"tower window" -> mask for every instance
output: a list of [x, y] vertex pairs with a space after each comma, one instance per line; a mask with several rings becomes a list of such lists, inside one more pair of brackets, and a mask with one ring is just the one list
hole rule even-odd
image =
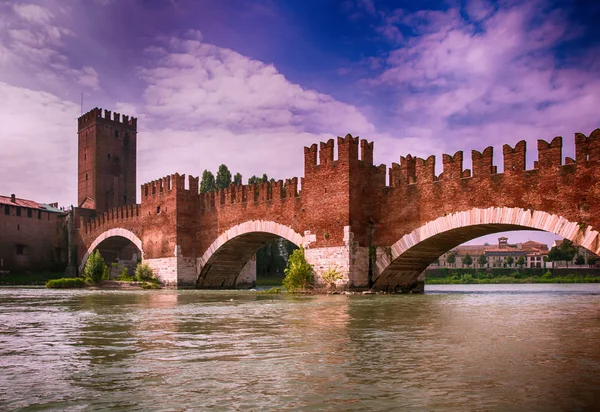
[[160, 206], [157, 206], [157, 214], [160, 214]]
[[116, 131], [115, 129], [114, 134], [115, 139], [117, 139], [119, 137], [119, 133], [117, 129]]
[[88, 174], [85, 175], [85, 179], [87, 182], [88, 178]]
[[16, 254], [19, 255], [24, 255], [24, 245], [16, 245]]
[[84, 155], [84, 159], [85, 161], [87, 157], [85, 153]]
[[109, 152], [107, 156], [109, 160], [111, 157], [110, 153]]
[[123, 203], [126, 204], [127, 202], [127, 196], [125, 195], [123, 195]]

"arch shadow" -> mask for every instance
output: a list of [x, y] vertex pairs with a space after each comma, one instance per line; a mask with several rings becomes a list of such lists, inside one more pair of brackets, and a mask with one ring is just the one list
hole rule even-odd
[[220, 235], [208, 248], [198, 260], [196, 288], [234, 288], [243, 269], [246, 264], [263, 245], [282, 237], [298, 246], [304, 245], [304, 238], [290, 227], [270, 221], [261, 221], [255, 220], [236, 225]]
[[143, 252], [142, 241], [132, 232], [123, 228], [113, 228], [99, 235], [88, 248], [79, 266], [79, 274], [83, 271], [89, 255], [94, 252], [97, 248], [101, 248], [101, 253], [104, 257], [107, 251], [121, 251], [132, 244], [138, 249], [141, 255], [140, 258], [143, 259]]
[[520, 208], [492, 208], [483, 209], [476, 208], [443, 216], [420, 227], [405, 235], [376, 259], [376, 269], [379, 274], [372, 287], [377, 290], [409, 290], [415, 283], [417, 278], [427, 267], [444, 253], [463, 243], [482, 236], [505, 231], [524, 230], [546, 231], [571, 240], [576, 244], [584, 247], [596, 254], [600, 254], [600, 234], [590, 226], [584, 226], [559, 216], [541, 211], [533, 211]]

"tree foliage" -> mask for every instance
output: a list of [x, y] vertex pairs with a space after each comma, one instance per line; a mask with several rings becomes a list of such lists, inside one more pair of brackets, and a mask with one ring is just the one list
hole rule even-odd
[[558, 261], [565, 261], [568, 268], [568, 263], [572, 261], [577, 253], [577, 247], [568, 239], [564, 239], [558, 247], [552, 247], [548, 254], [548, 260], [553, 262]]
[[215, 179], [213, 173], [208, 170], [204, 170], [201, 181], [200, 186], [200, 193], [206, 193], [215, 190], [216, 186]]
[[299, 290], [305, 290], [314, 284], [314, 274], [313, 267], [307, 262], [305, 257], [304, 248], [301, 247], [294, 251], [290, 257], [287, 268], [285, 270], [285, 277], [283, 281], [283, 285], [288, 291], [293, 292]]
[[234, 175], [233, 182], [236, 185], [241, 185], [243, 184], [241, 172], [240, 174], [239, 172]]
[[224, 189], [229, 187], [232, 182], [232, 175], [228, 168], [225, 164], [221, 164], [218, 169], [215, 182], [216, 190]]
[[579, 266], [584, 265], [585, 263], [585, 257], [582, 255], [577, 255], [576, 259], [575, 260], [575, 264]]
[[471, 256], [467, 253], [462, 259], [462, 264], [467, 266], [471, 266], [473, 264], [473, 260]]
[[506, 262], [509, 266], [509, 268], [510, 266], [511, 268], [514, 263], [514, 258], [512, 256], [508, 256], [508, 259], [507, 257]]
[[90, 254], [87, 261], [83, 271], [82, 276], [87, 282], [92, 283], [97, 283], [103, 279], [108, 277], [108, 267], [105, 262], [99, 251], [100, 250], [96, 250], [91, 254]]
[[452, 252], [450, 253], [449, 253], [446, 260], [449, 265], [454, 265], [456, 261], [456, 255]]
[[598, 260], [598, 257], [590, 254], [587, 259], [587, 264], [591, 266], [595, 265]]
[[481, 255], [479, 255], [477, 259], [477, 263], [478, 263], [480, 267], [484, 267], [488, 262], [488, 261], [485, 255], [483, 254]]
[[523, 256], [519, 256], [516, 263], [517, 263], [517, 266], [518, 264], [521, 269], [525, 263], [525, 260]]

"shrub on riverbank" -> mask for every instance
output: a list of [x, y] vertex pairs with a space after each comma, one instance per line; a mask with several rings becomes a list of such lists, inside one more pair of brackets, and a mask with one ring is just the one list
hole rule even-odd
[[54, 279], [50, 280], [46, 283], [46, 288], [81, 288], [86, 286], [87, 284], [85, 280], [81, 278], [62, 278], [58, 279]]
[[96, 250], [91, 254], [90, 254], [87, 261], [83, 271], [82, 276], [87, 282], [95, 284], [103, 280], [108, 280], [110, 276], [109, 273], [108, 267], [105, 262], [99, 251], [100, 250]]
[[153, 271], [151, 267], [146, 263], [141, 263], [139, 264], [138, 264], [135, 270], [135, 279], [142, 282], [155, 280]]
[[314, 271], [312, 266], [307, 262], [305, 257], [304, 248], [301, 247], [295, 250], [290, 257], [288, 262], [288, 266], [284, 271], [286, 276], [283, 281], [283, 285], [289, 292], [293, 292], [305, 290], [313, 286], [314, 280]]

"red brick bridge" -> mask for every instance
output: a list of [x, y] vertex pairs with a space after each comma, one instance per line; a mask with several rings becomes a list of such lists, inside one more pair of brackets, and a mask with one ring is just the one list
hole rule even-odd
[[556, 137], [549, 143], [543, 140], [537, 142], [538, 158], [532, 170], [526, 170], [526, 141], [521, 141], [514, 147], [503, 145], [504, 171], [498, 174], [493, 162], [493, 148], [472, 152], [472, 170], [463, 170], [463, 152], [443, 156], [443, 173], [436, 175], [434, 155], [424, 159], [408, 155], [392, 165], [386, 185], [387, 167], [373, 165], [373, 143], [350, 136], [337, 138], [337, 156], [334, 139], [304, 149], [304, 177], [255, 185], [233, 185], [222, 191], [198, 194], [198, 177], [175, 174], [141, 185], [141, 203], [112, 209], [89, 221], [80, 220], [77, 231], [80, 268], [95, 248], [116, 253], [134, 246], [145, 262], [151, 265], [163, 283], [179, 287], [232, 288], [252, 283], [254, 254], [265, 243], [280, 237], [305, 247], [307, 259], [314, 265], [317, 275], [336, 265], [345, 277], [340, 283], [350, 288], [407, 291], [419, 286], [419, 276], [429, 264], [450, 249], [473, 238], [506, 230], [540, 230], [555, 233], [600, 255], [600, 128], [588, 136], [575, 134], [575, 158], [562, 162], [562, 137]]

